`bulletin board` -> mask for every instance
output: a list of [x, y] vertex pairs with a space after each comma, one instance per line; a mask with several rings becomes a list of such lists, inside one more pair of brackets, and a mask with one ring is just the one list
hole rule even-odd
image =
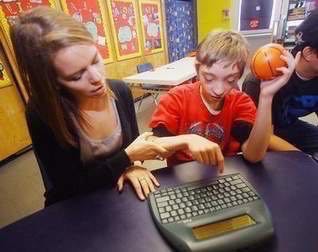
[[0, 59], [0, 88], [2, 88], [8, 86], [12, 84], [5, 69], [3, 62], [2, 63]]
[[114, 61], [111, 48], [109, 29], [108, 31], [107, 26], [106, 19], [107, 21], [106, 13], [106, 9], [100, 0], [60, 0], [63, 10], [77, 20], [84, 24], [92, 36], [95, 41], [101, 55], [104, 60], [104, 63], [109, 63]]
[[55, 7], [54, 0], [36, 0], [38, 1], [32, 0], [9, 0], [5, 1], [0, 1], [0, 23], [3, 28], [5, 31], [6, 36], [9, 42], [9, 25], [12, 24], [17, 17], [20, 13], [29, 9], [34, 8], [40, 5], [44, 5], [52, 7]]
[[140, 0], [139, 3], [141, 20], [142, 22], [142, 27], [143, 41], [144, 51], [146, 55], [163, 51], [163, 34], [161, 14], [160, 2], [145, 0]]
[[115, 44], [115, 48], [118, 60], [122, 60], [131, 58], [141, 56], [140, 33], [138, 23], [138, 12], [135, 0], [107, 0], [110, 18], [112, 26], [112, 31], [114, 36]]

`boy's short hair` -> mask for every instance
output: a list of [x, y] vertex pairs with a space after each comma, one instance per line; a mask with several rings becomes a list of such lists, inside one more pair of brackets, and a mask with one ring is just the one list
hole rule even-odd
[[196, 64], [196, 69], [198, 72], [200, 64], [205, 65], [209, 67], [213, 65], [216, 61], [223, 60], [228, 61], [232, 63], [236, 62], [242, 75], [247, 61], [248, 55], [248, 44], [245, 38], [244, 38], [238, 33], [230, 31], [215, 31], [209, 33], [205, 39], [199, 44], [197, 52], [196, 58], [199, 64]]
[[308, 46], [314, 49], [318, 50], [318, 9], [314, 9], [309, 15], [295, 30], [296, 45], [293, 49], [292, 53], [295, 54], [299, 51], [303, 50], [306, 46]]

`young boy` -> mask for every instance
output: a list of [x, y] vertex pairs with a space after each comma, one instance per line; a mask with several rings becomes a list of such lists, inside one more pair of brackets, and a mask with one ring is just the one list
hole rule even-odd
[[264, 157], [271, 138], [271, 109], [273, 96], [287, 81], [294, 69], [295, 62], [291, 54], [286, 51], [282, 57], [289, 67], [280, 68], [282, 75], [273, 80], [262, 83], [259, 98], [258, 112], [249, 96], [235, 89], [245, 67], [248, 56], [247, 42], [239, 33], [229, 32], [211, 32], [200, 45], [196, 57], [196, 68], [199, 82], [179, 86], [172, 89], [162, 97], [152, 117], [150, 124], [155, 136], [165, 137], [160, 139], [153, 137], [153, 140], [165, 146], [165, 141], [174, 142], [177, 152], [168, 159], [168, 166], [194, 159], [207, 164], [216, 165], [222, 172], [224, 160], [223, 155], [233, 155], [242, 150], [244, 158], [251, 162], [258, 162]]

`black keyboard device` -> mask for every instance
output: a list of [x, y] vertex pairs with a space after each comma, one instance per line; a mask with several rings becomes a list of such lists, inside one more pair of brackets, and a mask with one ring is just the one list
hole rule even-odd
[[210, 180], [204, 180], [172, 187], [168, 188], [163, 188], [150, 194], [149, 203], [153, 218], [162, 235], [171, 243], [173, 247], [179, 251], [235, 251], [239, 249], [248, 248], [263, 241], [272, 236], [274, 231], [269, 211], [264, 202], [254, 188], [239, 173], [216, 177]]

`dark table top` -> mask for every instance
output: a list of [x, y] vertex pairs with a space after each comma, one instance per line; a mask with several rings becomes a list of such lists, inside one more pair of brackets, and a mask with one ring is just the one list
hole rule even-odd
[[[114, 190], [103, 190], [55, 204], [0, 230], [0, 251], [139, 251], [172, 251], [172, 249], [161, 236], [151, 218], [147, 203], [138, 200], [130, 186], [126, 185], [124, 192], [120, 194]], [[252, 165], [244, 161], [241, 156], [226, 158], [225, 167], [225, 174], [239, 172], [253, 185], [266, 202], [271, 212], [275, 231], [275, 237], [269, 246], [257, 250], [257, 251], [288, 252], [318, 252], [318, 164], [301, 152], [273, 152], [267, 154], [264, 160], [260, 163]], [[157, 170], [155, 173], [160, 182], [162, 187], [201, 179], [216, 176], [216, 169], [199, 164], [195, 162], [190, 162], [176, 167]]]

